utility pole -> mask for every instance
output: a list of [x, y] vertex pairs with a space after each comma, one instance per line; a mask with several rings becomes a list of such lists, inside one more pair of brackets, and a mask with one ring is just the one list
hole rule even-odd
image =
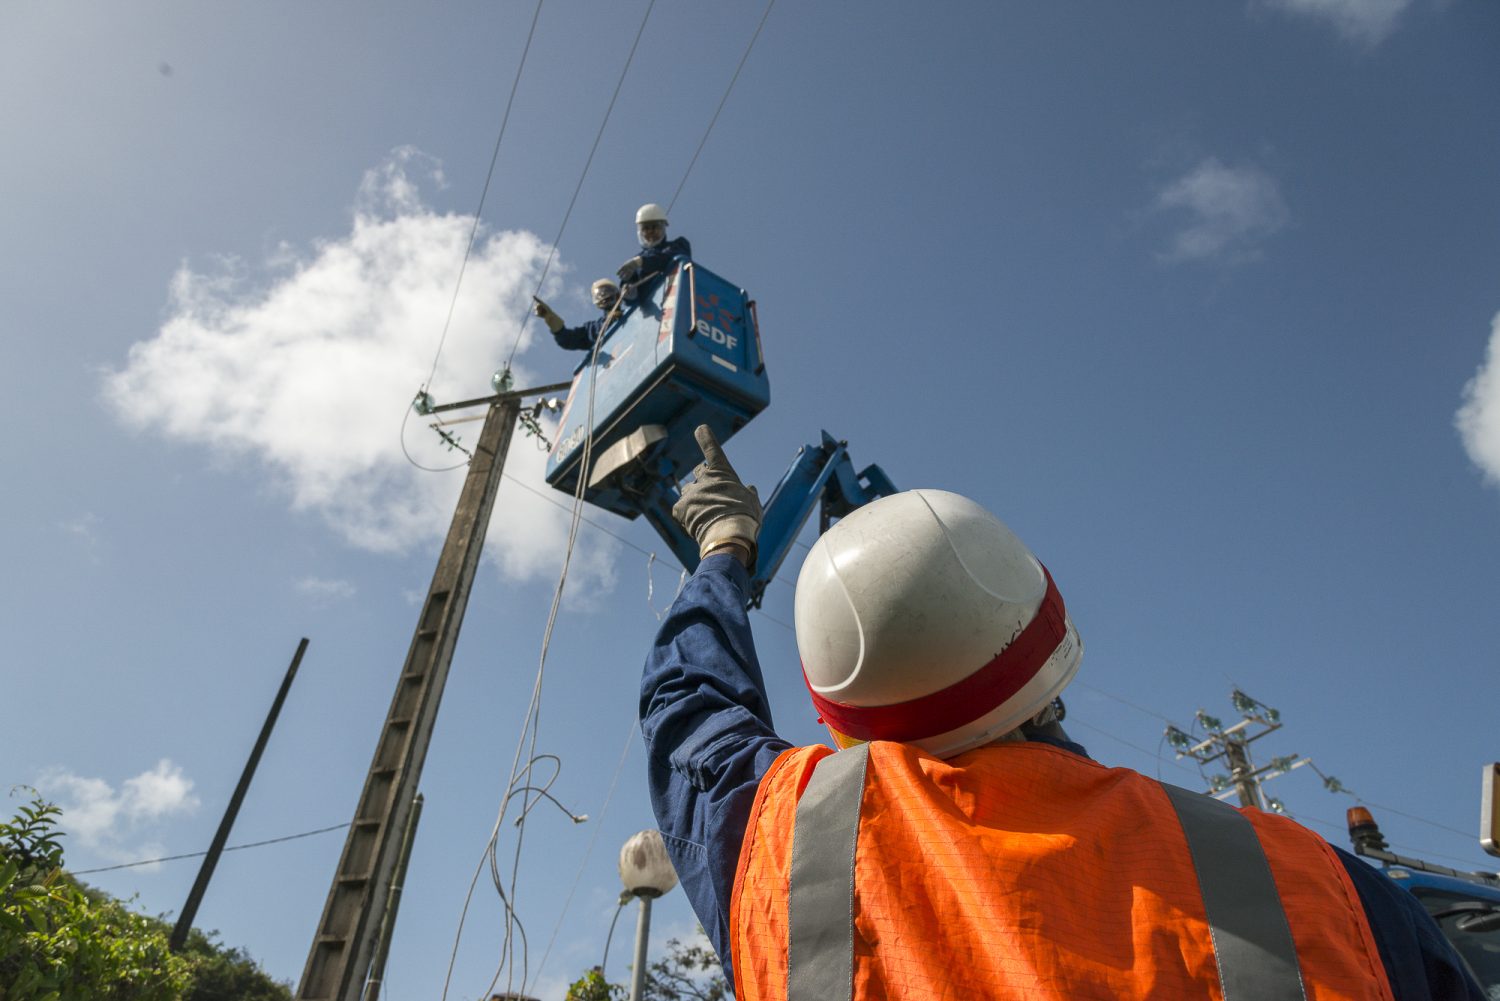
[[441, 554], [392, 700], [311, 947], [298, 992], [298, 1001], [358, 1001], [376, 948], [382, 910], [386, 902], [397, 865], [402, 833], [406, 829], [514, 429], [520, 414], [521, 398], [564, 389], [570, 384], [558, 384], [435, 407], [423, 406], [424, 414], [489, 404], [488, 410]]
[[179, 952], [185, 944], [200, 904], [214, 872], [242, 803], [310, 640], [305, 637], [301, 639], [234, 791], [179, 918], [169, 938], [169, 950]]
[[[1177, 758], [1192, 757], [1201, 767], [1223, 759], [1228, 774], [1211, 774], [1209, 795], [1221, 800], [1237, 795], [1239, 804], [1284, 813], [1283, 803], [1263, 790], [1262, 783], [1313, 762], [1297, 754], [1273, 757], [1267, 765], [1256, 768], [1251, 757], [1249, 744], [1283, 727], [1279, 712], [1237, 689], [1231, 691], [1231, 702], [1244, 718], [1227, 728], [1221, 720], [1200, 709], [1196, 715], [1196, 723], [1207, 733], [1204, 738], [1195, 742], [1194, 737], [1174, 725], [1166, 727], [1165, 738], [1177, 751]], [[1345, 791], [1337, 779], [1319, 772], [1326, 788], [1334, 792]]]
[[363, 1001], [378, 1001], [383, 986], [385, 965], [387, 961], [415, 835], [424, 800], [423, 794], [417, 793], [406, 826], [396, 872], [390, 889], [377, 947]]

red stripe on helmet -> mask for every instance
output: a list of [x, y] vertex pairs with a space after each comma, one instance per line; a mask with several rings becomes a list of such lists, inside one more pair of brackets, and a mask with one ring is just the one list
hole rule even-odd
[[1046, 590], [1034, 617], [1009, 645], [980, 669], [944, 689], [902, 703], [864, 707], [843, 704], [821, 696], [809, 686], [810, 696], [823, 722], [843, 734], [861, 740], [913, 741], [951, 731], [978, 719], [1014, 695], [1036, 676], [1066, 635], [1066, 613], [1063, 600], [1046, 567], [1041, 566], [1046, 582]]

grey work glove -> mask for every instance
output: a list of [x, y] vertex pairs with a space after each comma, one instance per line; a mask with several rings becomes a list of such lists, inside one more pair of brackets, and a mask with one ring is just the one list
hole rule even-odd
[[754, 563], [756, 542], [762, 519], [762, 509], [755, 488], [744, 485], [729, 462], [711, 429], [701, 424], [694, 432], [705, 460], [694, 469], [694, 481], [682, 487], [681, 496], [672, 509], [673, 518], [700, 544], [700, 559], [718, 546], [731, 542], [744, 546], [750, 566]]
[[623, 263], [617, 271], [618, 278], [623, 282], [628, 281], [640, 273], [644, 263], [641, 257], [636, 256]]
[[533, 295], [533, 313], [543, 319], [550, 331], [555, 334], [562, 330], [565, 325], [561, 317], [557, 314], [544, 302]]

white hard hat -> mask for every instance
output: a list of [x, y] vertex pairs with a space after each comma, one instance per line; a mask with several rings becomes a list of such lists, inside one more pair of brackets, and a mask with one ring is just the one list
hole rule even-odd
[[619, 286], [610, 278], [601, 278], [588, 287], [589, 300], [601, 309], [608, 309], [619, 301]]
[[638, 226], [649, 222], [658, 222], [664, 225], [668, 223], [666, 212], [661, 206], [655, 203], [647, 203], [638, 209], [635, 220]]
[[945, 490], [913, 490], [882, 498], [850, 513], [816, 541], [801, 568], [795, 595], [795, 630], [806, 681], [820, 716], [842, 746], [874, 738], [906, 742], [946, 758], [1006, 735], [1047, 707], [1075, 676], [1083, 648], [1051, 576], [1010, 529], [973, 501]]

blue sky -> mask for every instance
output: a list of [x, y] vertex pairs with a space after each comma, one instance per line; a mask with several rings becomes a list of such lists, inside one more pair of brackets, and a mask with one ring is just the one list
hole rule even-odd
[[[703, 263], [757, 298], [774, 401], [728, 448], [740, 472], [765, 490], [824, 427], [906, 487], [943, 487], [972, 495], [1005, 519], [1052, 569], [1089, 651], [1069, 702], [1073, 731], [1101, 759], [1192, 786], [1198, 775], [1157, 752], [1166, 718], [1187, 727], [1199, 706], [1227, 718], [1233, 684], [1281, 710], [1287, 723], [1257, 754], [1301, 753], [1372, 803], [1392, 842], [1453, 865], [1496, 868], [1474, 842], [1480, 764], [1499, 757], [1493, 709], [1500, 626], [1500, 133], [1500, 9], [1476, 0], [1257, 0], [1235, 4], [1104, 4], [776, 7], [671, 215]], [[401, 415], [432, 363], [533, 5], [477, 1], [430, 8], [339, 2], [314, 5], [8, 4], [1, 11], [0, 283], [13, 420], [4, 506], [6, 658], [0, 784], [30, 783], [65, 805], [72, 867], [91, 868], [205, 848], [298, 637], [313, 641], [232, 841], [272, 839], [349, 820], [462, 475], [422, 473], [401, 456]], [[583, 530], [546, 672], [538, 749], [563, 758], [554, 792], [588, 824], [543, 809], [527, 824], [518, 896], [535, 992], [547, 999], [598, 958], [617, 892], [617, 847], [651, 822], [632, 722], [639, 665], [678, 573], [647, 527], [595, 512]], [[439, 995], [465, 891], [492, 828], [532, 682], [566, 532], [566, 512], [537, 495], [542, 453], [517, 439], [423, 780], [426, 805], [385, 996]], [[544, 4], [432, 387], [441, 400], [479, 395], [511, 346], [646, 6]], [[634, 207], [671, 199], [764, 7], [657, 2], [547, 279], [550, 301], [574, 323], [588, 316], [587, 285], [632, 253]], [[198, 917], [285, 979], [299, 978], [342, 841], [336, 832], [226, 855]], [[774, 584], [754, 624], [781, 729], [794, 741], [821, 739], [797, 672], [789, 586]], [[481, 884], [459, 951], [450, 998], [479, 997], [496, 966], [501, 904]], [[197, 863], [174, 862], [91, 877], [152, 913], [180, 908]], [[1274, 784], [1289, 811], [1340, 843], [1344, 806], [1305, 768]], [[574, 364], [529, 324], [516, 359], [524, 382], [564, 380]], [[677, 892], [657, 905], [658, 939], [693, 929]], [[423, 462], [448, 458], [414, 422], [405, 443]], [[629, 928], [622, 920], [609, 971], [623, 980]]]

